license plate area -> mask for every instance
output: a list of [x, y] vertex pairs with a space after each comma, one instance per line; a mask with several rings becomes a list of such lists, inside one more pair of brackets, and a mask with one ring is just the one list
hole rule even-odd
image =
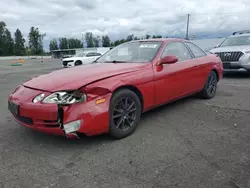
[[14, 115], [18, 116], [19, 114], [19, 106], [16, 104], [10, 101], [8, 101], [8, 107], [9, 111], [13, 113]]

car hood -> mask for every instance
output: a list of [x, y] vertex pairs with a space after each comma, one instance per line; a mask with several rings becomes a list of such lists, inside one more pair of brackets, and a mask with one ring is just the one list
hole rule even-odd
[[220, 52], [231, 52], [238, 51], [245, 52], [250, 51], [250, 45], [243, 45], [239, 46], [233, 46], [221, 47], [215, 48], [211, 50], [209, 51], [213, 53]]
[[68, 69], [57, 70], [47, 74], [36, 77], [28, 81], [23, 84], [24, 86], [40, 90], [48, 91], [50, 92], [66, 90], [74, 90], [93, 82], [107, 78], [123, 74], [135, 71], [138, 71], [150, 65], [149, 63], [95, 63], [93, 64], [78, 66]]
[[70, 57], [68, 58], [63, 58], [63, 62], [64, 61], [76, 60], [80, 58], [78, 57]]

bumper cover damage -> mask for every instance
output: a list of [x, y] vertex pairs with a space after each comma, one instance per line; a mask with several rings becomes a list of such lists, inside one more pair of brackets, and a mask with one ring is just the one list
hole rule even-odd
[[[9, 98], [9, 109], [17, 122], [29, 128], [50, 134], [54, 134], [64, 136], [68, 138], [79, 138], [78, 134], [80, 133], [91, 136], [108, 132], [109, 118], [109, 103], [96, 104], [96, 100], [103, 98], [107, 101], [109, 101], [111, 97], [111, 93], [107, 93], [100, 97], [96, 97], [92, 100], [82, 103], [77, 103], [65, 106], [62, 105], [52, 104], [32, 103], [34, 97], [41, 93], [41, 91], [32, 89], [22, 86], [18, 90], [11, 94]], [[49, 92], [45, 93], [45, 95], [49, 95]], [[14, 108], [16, 105], [16, 109]]]

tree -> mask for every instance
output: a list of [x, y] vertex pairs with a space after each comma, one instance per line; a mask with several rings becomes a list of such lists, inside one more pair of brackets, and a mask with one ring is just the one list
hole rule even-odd
[[115, 42], [114, 40], [114, 46], [118, 46], [120, 44], [120, 40], [116, 40]]
[[125, 43], [127, 41], [125, 39], [121, 39], [119, 44]]
[[134, 35], [132, 34], [127, 36], [127, 41], [132, 41], [134, 37]]
[[6, 56], [13, 55], [14, 46], [14, 42], [10, 32], [6, 27], [6, 26], [5, 22], [0, 22], [0, 56], [4, 55]]
[[86, 32], [85, 35], [85, 40], [87, 44], [88, 49], [89, 48], [94, 47], [93, 39], [93, 35], [92, 32]]
[[78, 39], [75, 39], [75, 48], [82, 48], [83, 46], [82, 41]]
[[4, 55], [4, 39], [5, 37], [4, 38], [5, 33], [5, 29], [6, 25], [5, 22], [0, 21], [0, 56]]
[[134, 40], [140, 40], [140, 38], [138, 37], [134, 37]]
[[110, 39], [108, 35], [104, 35], [106, 36], [102, 36], [102, 43], [103, 47], [108, 47], [112, 46], [110, 43]]
[[98, 36], [93, 38], [94, 47], [99, 47], [100, 37]]
[[54, 50], [58, 50], [58, 44], [56, 39], [54, 39], [50, 41], [49, 47], [50, 51]]
[[32, 55], [32, 53], [28, 46], [26, 46], [25, 49], [25, 54], [28, 55]]
[[145, 38], [148, 39], [152, 36], [148, 35], [150, 34], [146, 34]]
[[59, 48], [62, 49], [68, 49], [69, 47], [68, 43], [68, 39], [65, 37], [61, 37], [63, 38], [59, 38]]
[[15, 38], [14, 41], [15, 39], [14, 47], [14, 51], [15, 55], [20, 56], [25, 55], [25, 40], [22, 35], [21, 31], [18, 28], [14, 34]]
[[153, 38], [162, 38], [162, 36], [160, 35], [153, 35], [152, 39]]
[[9, 30], [6, 28], [5, 27], [4, 38], [3, 42], [4, 46], [4, 55], [11, 56], [9, 55], [13, 55], [14, 49], [14, 41]]
[[69, 49], [78, 48], [82, 48], [82, 46], [83, 46], [81, 41], [78, 39], [71, 38], [67, 40], [68, 46]]
[[39, 55], [44, 53], [43, 48], [43, 39], [45, 35], [46, 37], [46, 34], [41, 34], [38, 28], [31, 27], [30, 30], [28, 38], [29, 38], [29, 47], [31, 51], [31, 53], [35, 55]]
[[71, 38], [69, 39], [68, 40], [68, 48], [71, 49], [76, 48], [76, 43], [75, 39]]

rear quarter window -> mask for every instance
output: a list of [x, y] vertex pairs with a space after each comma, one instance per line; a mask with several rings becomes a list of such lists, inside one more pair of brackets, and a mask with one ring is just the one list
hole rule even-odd
[[200, 48], [194, 44], [189, 42], [186, 42], [186, 44], [192, 52], [196, 59], [197, 58], [207, 56], [207, 54]]

